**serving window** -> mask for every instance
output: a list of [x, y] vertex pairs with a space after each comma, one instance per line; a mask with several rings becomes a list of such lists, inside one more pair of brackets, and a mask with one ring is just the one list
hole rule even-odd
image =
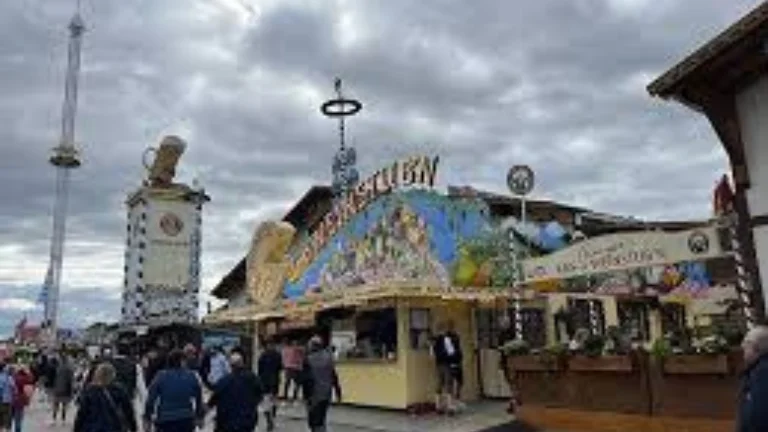
[[372, 359], [395, 360], [397, 353], [397, 313], [394, 307], [368, 310], [356, 310], [347, 317], [333, 320], [331, 328], [331, 343], [339, 359]]

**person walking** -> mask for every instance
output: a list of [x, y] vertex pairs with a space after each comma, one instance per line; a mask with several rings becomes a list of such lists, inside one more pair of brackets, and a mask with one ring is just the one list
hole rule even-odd
[[514, 414], [521, 402], [516, 377], [516, 371], [511, 370], [508, 366], [508, 357], [506, 352], [501, 348], [506, 344], [516, 339], [515, 329], [509, 316], [505, 314], [500, 321], [501, 330], [499, 334], [499, 346], [500, 362], [499, 366], [510, 391], [510, 398], [507, 409], [508, 414]]
[[[304, 359], [304, 351], [297, 340], [292, 340], [285, 344], [282, 350], [282, 360], [285, 373], [285, 380], [283, 392], [284, 399], [289, 402], [295, 402], [298, 398], [299, 392], [301, 387], [300, 382], [301, 372]], [[291, 393], [291, 387], [293, 387], [293, 392]]]
[[438, 388], [436, 404], [438, 412], [446, 412], [450, 414], [455, 413], [461, 406], [460, 399], [463, 376], [462, 370], [463, 356], [460, 340], [454, 329], [453, 322], [445, 322], [439, 328], [440, 332], [433, 343], [433, 353], [435, 360], [438, 376]]
[[239, 353], [232, 353], [229, 358], [232, 372], [218, 382], [207, 404], [208, 409], [216, 409], [214, 432], [253, 432], [258, 425], [258, 407], [264, 396], [263, 387], [258, 377], [246, 367], [243, 355]]
[[264, 402], [264, 409], [267, 426], [267, 431], [270, 432], [274, 430], [277, 411], [277, 398], [280, 386], [280, 377], [282, 370], [282, 356], [278, 351], [273, 340], [269, 338], [266, 342], [266, 347], [259, 357], [257, 366], [259, 378], [263, 387], [265, 395]]
[[75, 391], [75, 383], [74, 370], [71, 360], [66, 354], [62, 354], [56, 369], [53, 390], [52, 425], [56, 425], [57, 417], [59, 417], [62, 424], [66, 424], [68, 409]]
[[745, 367], [742, 377], [736, 432], [757, 432], [768, 431], [768, 412], [765, 408], [768, 404], [768, 326], [761, 326], [753, 327], [745, 336], [742, 343]]
[[19, 365], [16, 369], [13, 375], [14, 383], [16, 390], [12, 406], [12, 415], [14, 430], [16, 432], [22, 432], [24, 416], [26, 408], [31, 402], [34, 392], [34, 376], [26, 365]]
[[215, 348], [210, 360], [210, 370], [207, 377], [207, 382], [210, 386], [215, 387], [216, 383], [230, 372], [229, 363], [224, 352], [222, 347], [220, 346]]
[[53, 407], [55, 400], [54, 393], [54, 389], [56, 378], [56, 374], [59, 364], [59, 360], [54, 354], [47, 359], [44, 368], [43, 387], [47, 402]]
[[5, 360], [0, 359], [0, 431], [6, 432], [10, 431], [12, 419], [12, 405], [14, 397], [17, 390], [10, 369]]
[[105, 362], [111, 364], [116, 371], [115, 384], [123, 387], [131, 401], [141, 403], [145, 402], [147, 390], [143, 372], [139, 363], [131, 357], [131, 346], [126, 343], [119, 343], [116, 348], [114, 356], [111, 350], [105, 350], [105, 354], [100, 361], [91, 365], [85, 379], [86, 385], [92, 381], [95, 370], [98, 366]]
[[147, 399], [145, 404], [144, 419], [145, 431], [151, 431], [153, 423], [156, 432], [194, 432], [196, 424], [201, 425], [205, 414], [202, 399], [202, 390], [200, 382], [195, 373], [184, 367], [184, 355], [182, 351], [174, 350], [168, 355], [167, 368], [157, 373], [155, 379], [150, 386]]
[[310, 432], [325, 432], [327, 413], [331, 403], [333, 393], [335, 393], [338, 402], [342, 402], [342, 392], [335, 366], [333, 354], [323, 344], [321, 336], [315, 336], [309, 340], [309, 352], [305, 359], [302, 371], [303, 394], [307, 405], [307, 419]]
[[105, 362], [98, 365], [93, 372], [91, 383], [87, 383], [81, 394], [79, 405], [74, 424], [73, 432], [133, 432], [137, 431], [136, 415], [131, 401], [123, 386], [118, 384], [115, 380], [116, 376], [116, 370], [110, 363]]
[[185, 367], [190, 370], [197, 372], [199, 375], [201, 372], [201, 361], [199, 357], [197, 348], [193, 344], [189, 343], [184, 346], [183, 350], [185, 357]]

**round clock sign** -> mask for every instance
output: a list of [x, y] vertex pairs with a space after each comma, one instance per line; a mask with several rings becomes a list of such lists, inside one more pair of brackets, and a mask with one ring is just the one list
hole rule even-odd
[[516, 165], [509, 169], [507, 176], [507, 184], [511, 192], [517, 195], [524, 196], [530, 193], [534, 186], [534, 172], [528, 165]]
[[176, 236], [183, 230], [184, 226], [183, 221], [176, 215], [172, 213], [165, 213], [161, 218], [159, 224], [162, 231], [167, 235], [172, 237]]

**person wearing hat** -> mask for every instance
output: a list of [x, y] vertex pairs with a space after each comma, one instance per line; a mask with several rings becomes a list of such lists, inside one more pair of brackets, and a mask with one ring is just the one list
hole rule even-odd
[[312, 432], [325, 432], [327, 413], [330, 406], [333, 393], [335, 393], [338, 402], [342, 401], [342, 392], [335, 366], [334, 358], [330, 350], [324, 347], [323, 341], [320, 336], [314, 336], [309, 340], [308, 354], [305, 359], [302, 371], [303, 393], [306, 401], [308, 414], [307, 418], [309, 427]]

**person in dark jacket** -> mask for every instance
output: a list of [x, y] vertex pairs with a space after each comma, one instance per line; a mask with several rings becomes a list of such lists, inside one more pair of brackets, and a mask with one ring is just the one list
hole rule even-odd
[[116, 373], [115, 384], [122, 386], [129, 396], [131, 400], [135, 400], [138, 394], [142, 399], [146, 397], [146, 386], [141, 368], [137, 362], [132, 359], [130, 345], [122, 343], [117, 345], [117, 351], [116, 355], [112, 355], [111, 351], [105, 350], [104, 355], [100, 361], [93, 363], [87, 372], [85, 382], [90, 383], [97, 366], [103, 362], [109, 362], [115, 369]]
[[269, 339], [266, 342], [266, 348], [261, 354], [258, 360], [258, 372], [259, 378], [263, 386], [266, 399], [264, 408], [268, 431], [274, 430], [277, 407], [277, 398], [280, 386], [280, 376], [283, 368], [282, 361], [282, 356], [277, 349], [273, 340]]
[[768, 388], [768, 326], [757, 326], [749, 331], [742, 342], [742, 346], [744, 353], [745, 369], [743, 373], [739, 404], [737, 432], [759, 432], [768, 431]]
[[302, 373], [303, 394], [306, 400], [308, 414], [307, 419], [310, 432], [325, 432], [327, 412], [330, 406], [333, 393], [335, 393], [338, 402], [342, 401], [342, 392], [336, 369], [333, 355], [329, 349], [324, 347], [322, 336], [314, 336], [309, 343], [309, 354], [305, 357]]
[[508, 357], [502, 347], [506, 344], [516, 339], [516, 333], [512, 321], [508, 315], [503, 315], [500, 320], [500, 324], [501, 330], [499, 334], [499, 342], [500, 362], [499, 366], [504, 376], [504, 378], [510, 390], [511, 396], [507, 409], [507, 413], [514, 414], [518, 405], [520, 405], [520, 397], [516, 380], [516, 373], [508, 367]]
[[62, 354], [55, 372], [55, 376], [53, 390], [53, 395], [52, 424], [55, 424], [58, 417], [62, 423], [66, 423], [68, 410], [75, 391], [75, 374], [74, 367], [71, 360], [66, 354]]
[[74, 432], [113, 432], [128, 431], [135, 432], [137, 428], [136, 418], [132, 403], [122, 386], [115, 384], [116, 371], [110, 363], [102, 363], [94, 370], [92, 382], [83, 390], [74, 425]]
[[206, 405], [210, 408], [216, 408], [215, 432], [253, 432], [258, 424], [258, 407], [263, 398], [263, 389], [259, 378], [245, 366], [244, 358], [241, 354], [235, 353], [230, 356], [232, 372], [223, 378], [216, 384], [212, 395]]
[[197, 425], [201, 425], [205, 412], [202, 400], [202, 390], [200, 382], [196, 374], [183, 366], [184, 354], [179, 350], [174, 350], [168, 355], [167, 368], [157, 374], [149, 389], [144, 415], [145, 429], [149, 429], [150, 424], [154, 423], [156, 432], [193, 432]]
[[439, 326], [439, 333], [435, 339], [433, 345], [433, 353], [435, 360], [438, 377], [438, 384], [436, 405], [439, 412], [447, 411], [449, 414], [454, 412], [461, 406], [460, 399], [461, 389], [463, 381], [463, 354], [459, 337], [456, 333], [452, 322], [447, 322]]

